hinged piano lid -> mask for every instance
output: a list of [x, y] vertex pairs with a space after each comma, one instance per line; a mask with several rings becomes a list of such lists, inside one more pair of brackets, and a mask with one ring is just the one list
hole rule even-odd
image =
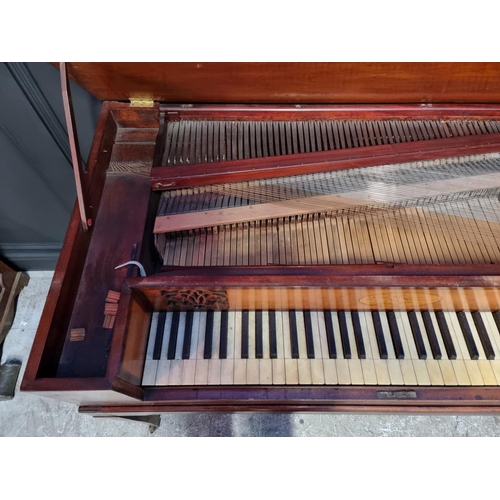
[[159, 102], [208, 103], [441, 103], [500, 103], [500, 63], [441, 63], [437, 62], [413, 63], [285, 63], [69, 63], [69, 76], [100, 100], [152, 99]]

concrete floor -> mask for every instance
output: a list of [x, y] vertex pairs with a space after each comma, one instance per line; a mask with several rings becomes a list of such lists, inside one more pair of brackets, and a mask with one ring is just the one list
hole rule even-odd
[[[173, 413], [163, 415], [161, 425], [152, 436], [354, 436], [500, 436], [500, 416], [426, 416], [339, 414], [205, 414]], [[14, 324], [5, 341], [2, 362], [12, 359], [21, 360], [23, 364], [14, 400], [0, 402], [0, 436], [149, 436], [149, 429], [145, 424], [114, 419], [99, 419], [79, 414], [76, 406], [46, 398], [19, 392], [19, 386], [52, 277], [52, 272], [31, 272], [29, 285], [20, 294]]]

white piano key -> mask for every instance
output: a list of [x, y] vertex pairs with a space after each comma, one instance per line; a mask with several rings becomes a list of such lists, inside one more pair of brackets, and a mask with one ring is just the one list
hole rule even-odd
[[298, 368], [297, 359], [291, 359], [291, 347], [290, 332], [289, 315], [288, 311], [282, 311], [282, 320], [283, 334], [285, 369], [285, 380], [287, 385], [298, 385], [299, 381], [298, 372]]
[[351, 385], [351, 380], [348, 362], [348, 360], [341, 358], [337, 358], [337, 360], [331, 360], [336, 362], [335, 363], [337, 370], [338, 385]]
[[325, 379], [325, 385], [338, 385], [338, 377], [336, 363], [336, 359], [323, 359], [323, 367]]
[[221, 374], [220, 381], [221, 385], [233, 385], [234, 381], [234, 377], [235, 335], [235, 320], [236, 316], [235, 311], [228, 311], [227, 328], [228, 328], [227, 337], [227, 358], [222, 360], [221, 361]]
[[206, 324], [206, 311], [202, 311], [199, 315], [198, 343], [196, 350], [196, 354], [195, 381], [195, 385], [207, 385], [208, 381], [208, 360], [203, 358], [204, 354], [204, 347]]
[[[262, 310], [262, 337], [263, 355], [263, 359], [270, 359], [270, 352], [269, 329], [269, 312], [266, 310]], [[262, 365], [262, 362], [260, 366], [268, 366], [266, 365]], [[271, 363], [268, 364], [271, 366]]]
[[234, 359], [235, 337], [235, 330], [236, 332], [235, 323], [236, 316], [235, 311], [228, 311], [228, 323], [227, 346], [227, 359]]
[[[233, 358], [236, 360], [241, 359], [242, 332], [242, 311], [234, 311], [234, 341]], [[245, 371], [246, 373], [246, 366]]]
[[221, 360], [219, 359], [220, 341], [221, 315], [221, 311], [214, 311], [213, 318], [212, 343], [211, 357], [208, 361], [208, 385], [220, 385], [221, 381]]
[[196, 359], [187, 359], [183, 361], [183, 365], [182, 374], [181, 385], [194, 385], [195, 383], [196, 363]]
[[284, 341], [283, 334], [284, 336], [282, 315], [281, 311], [275, 311], [276, 327], [277, 358], [272, 360], [272, 368], [273, 378], [272, 383], [276, 385], [283, 385], [286, 383], [285, 362]]
[[399, 332], [404, 353], [405, 353], [405, 358], [399, 361], [401, 372], [403, 376], [403, 380], [405, 385], [417, 385], [417, 379], [412, 361], [409, 354], [410, 350], [407, 339], [405, 330], [405, 326], [402, 320], [402, 315], [399, 311], [395, 311], [394, 313]]
[[323, 359], [310, 359], [311, 372], [312, 384], [315, 385], [325, 385], [325, 376], [324, 372]]
[[146, 353], [145, 363], [142, 381], [142, 385], [155, 385], [158, 361], [153, 359], [154, 347], [156, 338], [158, 319], [159, 312], [153, 312], [151, 320], [150, 331]]
[[388, 356], [386, 363], [389, 374], [391, 385], [404, 385], [404, 380], [399, 361], [396, 357], [392, 341], [388, 320], [385, 311], [380, 311], [380, 317], [382, 328], [384, 338], [386, 343]]
[[[319, 314], [323, 315], [322, 311], [317, 311], [313, 310], [315, 311], [310, 311], [311, 322], [313, 333], [313, 346], [315, 355], [315, 359], [322, 359], [323, 357], [321, 341], [321, 333], [319, 323], [320, 323], [319, 318]], [[326, 339], [326, 330], [325, 332], [325, 341]], [[324, 318], [323, 320], [323, 327], [324, 325]]]
[[448, 356], [444, 341], [442, 337], [442, 335], [435, 313], [431, 310], [429, 316], [433, 325], [439, 347], [441, 351], [442, 356], [442, 360], [444, 360], [448, 359]]
[[[321, 351], [321, 359], [329, 359], [329, 353], [327, 337], [324, 313], [323, 311], [315, 311], [316, 317], [316, 321], [318, 329], [318, 337], [319, 341], [318, 343], [320, 347]], [[317, 355], [316, 358], [320, 358]]]
[[465, 311], [465, 315], [467, 319], [472, 335], [478, 351], [479, 356], [478, 359], [481, 360], [486, 360], [487, 358], [481, 341], [473, 318], [471, 312]]
[[444, 385], [444, 381], [442, 375], [439, 365], [439, 360], [431, 359], [427, 359], [426, 362], [427, 367], [431, 384], [432, 385], [436, 385], [440, 386]]
[[478, 359], [477, 362], [485, 386], [494, 386], [498, 384], [498, 382], [491, 364], [491, 361], [486, 359]]
[[337, 312], [335, 311], [330, 311], [331, 316], [334, 335], [334, 339], [336, 348], [337, 355], [337, 359], [344, 359], [341, 337], [340, 332], [340, 327]]
[[[390, 378], [388, 368], [385, 360], [381, 360], [379, 356], [378, 346], [375, 333], [372, 317], [370, 311], [364, 311], [360, 316], [360, 323], [362, 319], [366, 327], [367, 337], [370, 344], [370, 349], [374, 367], [376, 373], [378, 385], [390, 385]], [[368, 350], [367, 352], [367, 359], [368, 357]]]
[[[258, 385], [260, 381], [260, 360], [254, 358], [247, 359], [247, 382], [246, 380], [247, 385]], [[255, 356], [255, 350], [254, 353]]]
[[185, 336], [186, 318], [186, 311], [181, 311], [179, 315], [179, 320], [177, 340], [176, 347], [175, 359], [179, 360], [182, 359], [183, 345]]
[[286, 361], [282, 358], [271, 359], [272, 365], [272, 385], [283, 385], [286, 383], [285, 362]]
[[206, 321], [207, 311], [201, 311], [198, 316], [198, 329], [197, 342], [194, 359], [204, 359], [204, 347], [205, 337]]
[[490, 361], [490, 364], [496, 379], [500, 385], [500, 339], [497, 327], [491, 312], [490, 311], [484, 312], [484, 311], [480, 313], [486, 328], [494, 350], [495, 354], [495, 359]]
[[273, 380], [272, 361], [269, 357], [265, 359], [259, 359], [259, 381], [260, 385], [271, 385]]
[[352, 323], [352, 319], [350, 311], [345, 312], [349, 342], [351, 350], [351, 359], [347, 360], [349, 368], [350, 377], [352, 385], [364, 385], [364, 380], [362, 367], [360, 362], [355, 339], [354, 330]]
[[301, 385], [311, 385], [312, 383], [311, 364], [309, 358], [299, 358], [297, 363], [299, 383]]
[[208, 360], [208, 385], [220, 385], [221, 381], [221, 361], [223, 360], [217, 358]]
[[185, 334], [186, 318], [186, 312], [182, 311], [179, 315], [178, 331], [177, 336], [176, 348], [175, 355], [175, 359], [171, 360], [169, 369], [170, 371], [168, 385], [173, 386], [182, 385], [182, 378], [184, 361], [182, 358], [182, 354], [184, 338]]
[[361, 362], [362, 361], [358, 359], [354, 358], [352, 359], [346, 360], [348, 364], [351, 382], [352, 385], [363, 385], [365, 384]]
[[500, 360], [500, 338], [498, 330], [491, 311], [481, 311], [480, 314], [482, 318], [488, 333], [489, 338], [492, 344], [493, 349], [495, 354], [495, 360]]
[[221, 331], [220, 333], [221, 325], [221, 311], [214, 311], [213, 320], [212, 344], [211, 360], [219, 359], [220, 343], [220, 339]]
[[168, 385], [173, 386], [181, 385], [182, 381], [182, 376], [184, 360], [180, 359], [174, 359], [170, 361], [169, 372]]
[[284, 341], [284, 337], [283, 316], [281, 311], [275, 311], [276, 327], [277, 354], [277, 359], [285, 359]]
[[256, 339], [255, 331], [256, 333], [255, 324], [255, 310], [250, 310], [248, 314], [248, 355], [249, 359], [255, 359], [255, 337]]
[[196, 359], [195, 378], [195, 385], [208, 385], [208, 377], [209, 359]]
[[[322, 311], [311, 311], [311, 320], [313, 331], [313, 335], [315, 358], [310, 360], [312, 381], [313, 385], [325, 385], [325, 377], [323, 361], [324, 356], [328, 357], [328, 352], [326, 342], [326, 328], [324, 324], [324, 316]], [[323, 349], [326, 349], [325, 354], [323, 354]]]
[[247, 359], [234, 359], [234, 385], [245, 385], [247, 382]]
[[[398, 319], [398, 323], [401, 326], [400, 331], [406, 356], [412, 364], [416, 380], [416, 385], [426, 386], [430, 385], [430, 380], [425, 361], [419, 359], [409, 319], [406, 312], [395, 312]], [[423, 331], [422, 336], [425, 335]]]
[[457, 332], [454, 324], [450, 320], [449, 312], [444, 311], [444, 316], [455, 348], [456, 354], [456, 359], [451, 361], [457, 380], [458, 385], [471, 385], [471, 382], [468, 370], [464, 362], [464, 356], [462, 352], [462, 345], [458, 337], [459, 333], [461, 336], [461, 332]]
[[232, 385], [234, 382], [234, 359], [230, 358], [221, 360], [221, 370], [220, 381], [221, 385]]
[[156, 378], [155, 385], [168, 385], [169, 381], [170, 364], [170, 360], [167, 359], [168, 346], [169, 342], [172, 323], [172, 312], [167, 312], [166, 314], [162, 346], [161, 348], [160, 359], [158, 362], [157, 374]]
[[457, 354], [457, 360], [459, 355], [462, 357], [471, 385], [476, 386], [484, 386], [484, 381], [480, 369], [476, 361], [470, 359], [470, 355], [457, 317], [454, 312], [445, 311], [444, 313], [450, 332], [453, 329], [452, 337], [455, 344], [455, 339], [457, 342], [456, 346]]
[[299, 351], [299, 359], [307, 359], [307, 349], [305, 329], [304, 315], [304, 311], [300, 310], [297, 310], [295, 315], [296, 319], [297, 335]]
[[199, 337], [200, 322], [201, 312], [194, 312], [193, 317], [191, 340], [189, 359], [191, 360], [195, 360], [198, 347]]

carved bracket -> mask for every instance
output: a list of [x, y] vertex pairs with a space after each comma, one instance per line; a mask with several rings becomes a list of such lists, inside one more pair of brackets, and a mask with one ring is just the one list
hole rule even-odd
[[213, 290], [207, 289], [203, 290], [195, 289], [177, 289], [173, 290], [163, 290], [161, 293], [166, 301], [169, 310], [194, 310], [198, 311], [205, 310], [225, 310], [229, 309], [229, 304], [226, 290]]

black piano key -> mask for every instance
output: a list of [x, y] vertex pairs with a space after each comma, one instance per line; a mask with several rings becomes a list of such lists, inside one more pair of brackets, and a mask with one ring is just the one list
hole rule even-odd
[[451, 360], [456, 360], [457, 356], [456, 352], [446, 319], [445, 315], [444, 315], [443, 311], [435, 311], [436, 317], [442, 337], [444, 342], [448, 357]]
[[174, 311], [172, 315], [172, 325], [171, 325], [169, 341], [167, 353], [167, 359], [171, 360], [175, 359], [177, 342], [178, 332], [180, 313], [179, 311]]
[[189, 359], [190, 355], [191, 345], [192, 332], [193, 316], [194, 315], [193, 311], [187, 311], [186, 317], [183, 346], [182, 353], [182, 359]]
[[435, 331], [429, 311], [422, 311], [422, 318], [424, 322], [425, 328], [431, 349], [434, 359], [439, 360], [442, 358], [442, 354]]
[[413, 337], [416, 347], [417, 352], [419, 359], [423, 360], [427, 359], [427, 354], [425, 346], [420, 328], [415, 311], [408, 311], [408, 316]]
[[372, 311], [372, 317], [374, 325], [375, 333], [377, 340], [379, 355], [381, 359], [388, 359], [388, 353], [386, 344], [383, 332], [379, 311]]
[[495, 360], [495, 354], [490, 340], [482, 318], [479, 312], [476, 311], [471, 313], [477, 331], [482, 345], [487, 359], [490, 360]]
[[276, 320], [276, 314], [274, 310], [269, 312], [269, 334], [270, 356], [271, 359], [275, 359], [278, 357], [277, 350], [277, 343]]
[[334, 336], [333, 324], [331, 315], [330, 311], [324, 311], [325, 324], [326, 328], [327, 342], [328, 344], [329, 356], [332, 360], [337, 358], [337, 354]]
[[387, 311], [386, 313], [388, 321], [390, 331], [395, 353], [396, 359], [404, 359], [405, 355], [400, 334], [399, 329], [394, 311]]
[[258, 309], [255, 313], [255, 356], [258, 360], [263, 358], [263, 334], [262, 315], [262, 311]]
[[471, 330], [464, 312], [460, 311], [456, 313], [464, 338], [469, 352], [469, 353], [471, 359], [476, 361], [479, 357], [479, 353], [476, 345], [473, 338]]
[[158, 318], [154, 348], [153, 353], [153, 360], [160, 360], [162, 344], [163, 342], [165, 322], [167, 312], [163, 311], [159, 313]]
[[297, 359], [299, 358], [299, 352], [298, 339], [296, 319], [296, 310], [290, 310], [289, 313], [290, 335], [291, 348], [291, 352], [292, 358]]
[[311, 313], [308, 309], [304, 313], [305, 334], [306, 338], [307, 357], [311, 359], [315, 358], [314, 346], [313, 335], [314, 335], [312, 326]]
[[219, 351], [219, 359], [227, 359], [227, 350], [228, 328], [228, 311], [222, 311], [221, 314], [220, 338]]
[[204, 359], [211, 359], [212, 353], [213, 329], [214, 311], [212, 310], [207, 311], [206, 320], [205, 340], [204, 349]]
[[363, 338], [362, 331], [359, 319], [359, 315], [357, 311], [351, 311], [351, 315], [355, 338], [358, 355], [359, 359], [366, 359], [366, 352]]
[[242, 327], [241, 332], [242, 330], [241, 349], [241, 359], [248, 359], [249, 355], [249, 311], [245, 309], [242, 313]]
[[345, 313], [345, 311], [337, 311], [339, 321], [340, 331], [343, 353], [345, 359], [351, 359], [351, 349], [349, 341], [348, 333], [347, 324]]

